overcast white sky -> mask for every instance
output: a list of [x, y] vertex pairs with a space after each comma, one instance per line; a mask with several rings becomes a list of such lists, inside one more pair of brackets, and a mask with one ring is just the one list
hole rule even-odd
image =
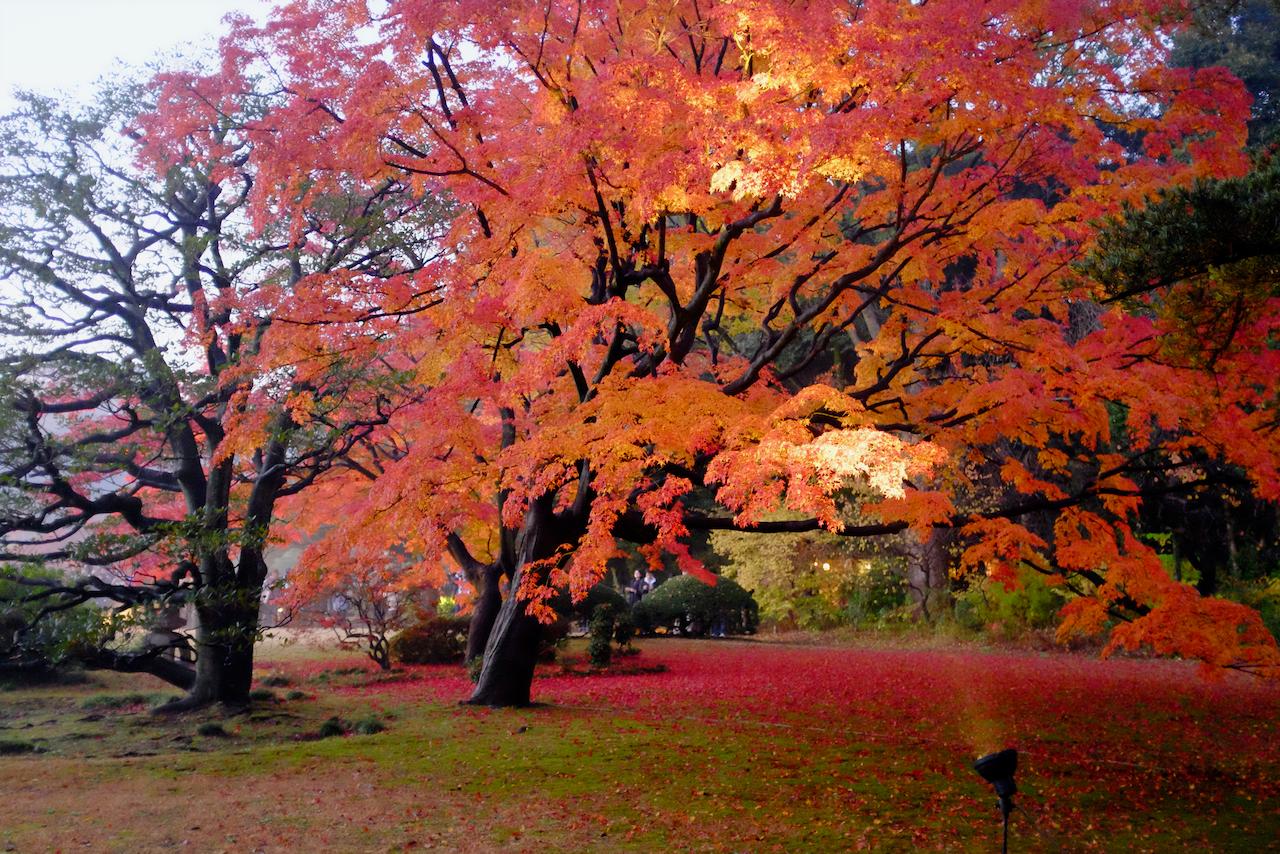
[[215, 46], [222, 17], [235, 10], [258, 14], [271, 5], [270, 0], [0, 0], [0, 113], [12, 107], [11, 91], [17, 87], [47, 93], [64, 92], [85, 94], [97, 78], [110, 72], [117, 58], [139, 67], [158, 54], [191, 44], [197, 51]]

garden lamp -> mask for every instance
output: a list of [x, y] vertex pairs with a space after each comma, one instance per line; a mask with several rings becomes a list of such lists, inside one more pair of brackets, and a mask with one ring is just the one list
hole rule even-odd
[[994, 786], [1003, 819], [1004, 829], [1003, 833], [1002, 852], [1007, 852], [1009, 815], [1014, 809], [1012, 797], [1017, 791], [1014, 775], [1017, 768], [1017, 749], [1009, 749], [986, 755], [975, 761], [973, 767], [985, 780]]

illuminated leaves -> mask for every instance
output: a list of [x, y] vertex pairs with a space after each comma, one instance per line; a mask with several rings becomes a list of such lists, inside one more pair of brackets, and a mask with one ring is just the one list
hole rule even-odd
[[[1169, 594], [1128, 529], [1140, 501], [1135, 455], [1206, 453], [1242, 464], [1268, 496], [1280, 489], [1262, 398], [1274, 313], [1261, 312], [1243, 347], [1206, 382], [1200, 369], [1161, 358], [1162, 326], [1148, 314], [1096, 303], [1101, 293], [1071, 268], [1093, 245], [1097, 221], [1161, 187], [1242, 170], [1243, 89], [1220, 73], [1167, 69], [1168, 8], [1155, 0], [1040, 3], [946, 0], [928, 3], [790, 4], [780, 2], [513, 4], [395, 0], [375, 22], [361, 1], [289, 5], [263, 28], [240, 24], [223, 49], [231, 72], [271, 68], [289, 90], [243, 132], [262, 154], [254, 196], [259, 214], [293, 224], [325, 194], [394, 181], [455, 206], [431, 263], [404, 275], [307, 277], [295, 284], [298, 318], [341, 317], [352, 330], [326, 335], [303, 331], [265, 343], [260, 371], [287, 364], [291, 373], [339, 349], [361, 366], [388, 359], [419, 392], [386, 428], [395, 451], [320, 504], [339, 517], [333, 554], [366, 553], [404, 540], [429, 560], [444, 560], [450, 533], [491, 558], [547, 504], [554, 534], [528, 558], [527, 597], [540, 602], [542, 581], [582, 592], [599, 578], [622, 533], [642, 539], [646, 556], [699, 571], [686, 546], [690, 506], [746, 527], [784, 508], [838, 532], [854, 513], [921, 530], [958, 525], [967, 542], [962, 569], [1011, 579], [1019, 561], [1036, 560], [1047, 572], [1099, 572], [1106, 582], [1084, 592], [1110, 607], [1127, 596], [1159, 610]], [[326, 410], [304, 392], [283, 398], [294, 418], [316, 419]], [[1063, 510], [1051, 536], [1023, 517]], [[377, 401], [356, 395], [352, 411]]]

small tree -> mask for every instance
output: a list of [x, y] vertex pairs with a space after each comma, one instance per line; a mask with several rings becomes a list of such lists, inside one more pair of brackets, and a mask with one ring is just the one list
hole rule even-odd
[[288, 589], [283, 601], [295, 611], [320, 605], [323, 609], [319, 618], [322, 624], [334, 630], [341, 642], [359, 644], [382, 670], [391, 668], [391, 638], [423, 615], [434, 611], [437, 589], [397, 566], [384, 565], [376, 567], [353, 567], [343, 571], [327, 571], [323, 569], [300, 568], [291, 575]]
[[612, 645], [616, 624], [616, 617], [613, 605], [602, 604], [596, 607], [590, 618], [588, 652], [590, 663], [593, 668], [602, 669], [608, 667], [612, 658]]

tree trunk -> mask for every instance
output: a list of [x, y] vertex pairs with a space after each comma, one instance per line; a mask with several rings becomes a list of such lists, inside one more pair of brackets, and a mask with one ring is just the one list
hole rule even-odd
[[466, 702], [475, 705], [498, 706], [526, 706], [530, 703], [532, 682], [542, 631], [541, 624], [526, 612], [525, 603], [517, 595], [523, 579], [532, 566], [554, 554], [559, 545], [575, 540], [581, 530], [553, 514], [554, 495], [546, 495], [532, 502], [526, 514], [524, 523], [510, 550], [517, 562], [511, 576], [510, 593], [502, 604], [485, 645], [482, 669], [473, 694]]
[[954, 537], [954, 532], [948, 529], [937, 529], [926, 535], [909, 533], [907, 576], [909, 597], [913, 605], [913, 617], [931, 623], [951, 608], [949, 564], [949, 549]]
[[500, 590], [501, 566], [495, 563], [483, 567], [480, 571], [478, 597], [473, 608], [468, 635], [466, 653], [466, 660], [468, 664], [477, 658], [483, 656], [494, 625], [498, 617], [503, 603]]
[[536, 619], [526, 613], [525, 604], [516, 594], [524, 572], [523, 568], [516, 573], [511, 585], [511, 593], [503, 603], [488, 635], [480, 676], [468, 704], [500, 707], [527, 706], [531, 701], [531, 690], [542, 627]]
[[[158, 708], [157, 712], [173, 712], [199, 708], [218, 703], [234, 706], [248, 705], [252, 679], [254, 645], [257, 629], [257, 608], [224, 606], [196, 606], [199, 623], [196, 632], [197, 657], [193, 680], [186, 697]], [[253, 606], [257, 605], [257, 597], [253, 597]]]

